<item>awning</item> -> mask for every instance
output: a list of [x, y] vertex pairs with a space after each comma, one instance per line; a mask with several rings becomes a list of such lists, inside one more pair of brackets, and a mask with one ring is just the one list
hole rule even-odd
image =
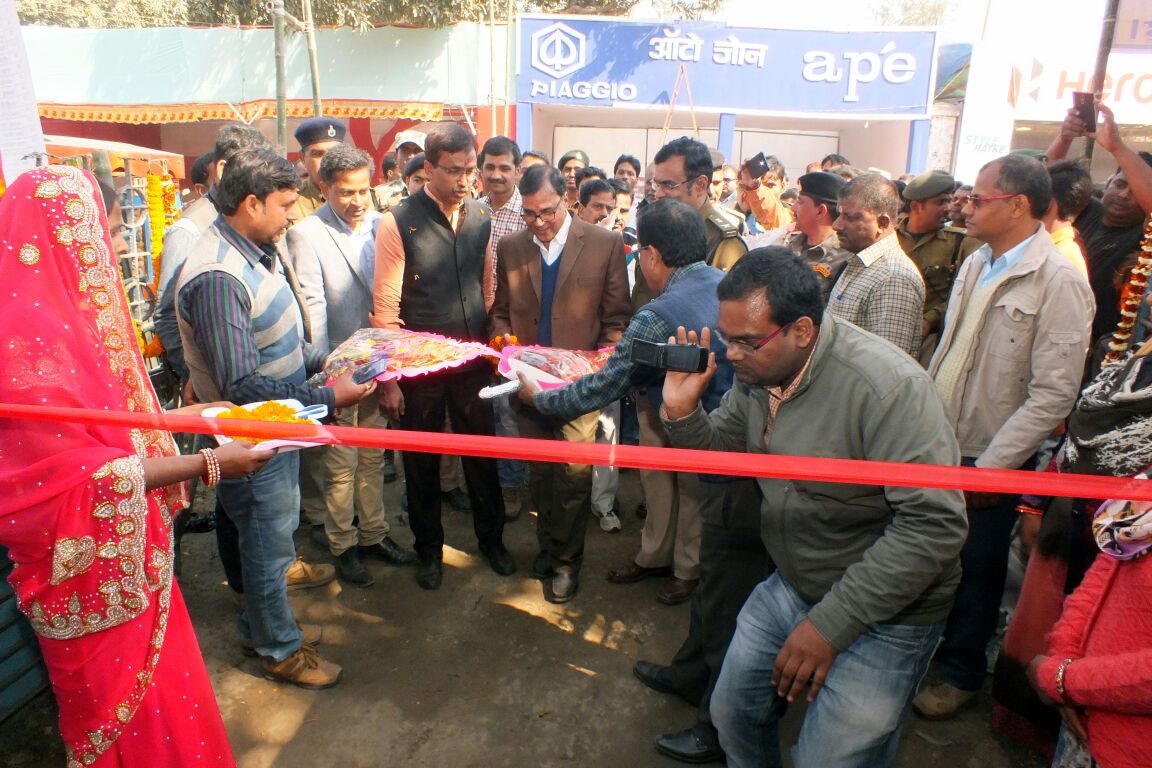
[[[239, 120], [250, 123], [259, 118], [276, 117], [276, 100], [261, 99], [234, 104], [226, 103], [161, 104], [135, 104], [119, 105], [38, 103], [40, 117], [79, 121], [131, 124], [196, 122], [206, 120]], [[345, 118], [361, 117], [391, 119], [411, 119], [434, 122], [443, 119], [443, 104], [423, 102], [395, 102], [364, 100], [344, 100], [324, 99], [322, 103], [323, 113], [330, 116]], [[313, 116], [311, 100], [294, 99], [287, 102], [287, 117], [302, 118]]]
[[150, 172], [159, 173], [164, 167], [178, 178], [185, 178], [184, 156], [178, 154], [124, 143], [85, 138], [79, 138], [45, 135], [44, 139], [47, 153], [54, 159], [64, 160], [72, 157], [102, 155], [106, 156], [109, 170], [114, 173], [129, 167], [133, 176], [144, 176]]

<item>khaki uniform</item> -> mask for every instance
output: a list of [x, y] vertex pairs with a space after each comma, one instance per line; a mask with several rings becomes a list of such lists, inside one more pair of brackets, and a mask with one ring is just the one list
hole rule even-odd
[[299, 191], [299, 195], [294, 205], [297, 217], [296, 221], [301, 221], [308, 216], [314, 213], [324, 205], [325, 201], [318, 187], [309, 179], [303, 183]]
[[394, 206], [397, 202], [408, 194], [406, 187], [402, 179], [396, 179], [390, 182], [372, 187], [371, 195], [375, 209], [382, 213]]
[[979, 247], [980, 241], [967, 237], [963, 229], [947, 226], [929, 233], [915, 235], [909, 234], [904, 223], [896, 230], [900, 246], [918, 268], [925, 284], [924, 318], [928, 326], [928, 332], [921, 350], [921, 362], [925, 365], [934, 350], [939, 338], [956, 271], [965, 258]]
[[707, 200], [700, 210], [704, 217], [708, 248], [708, 254], [706, 261], [709, 265], [726, 272], [747, 252], [748, 248], [742, 238], [746, 228], [744, 218], [741, 214], [729, 208], [717, 205]]

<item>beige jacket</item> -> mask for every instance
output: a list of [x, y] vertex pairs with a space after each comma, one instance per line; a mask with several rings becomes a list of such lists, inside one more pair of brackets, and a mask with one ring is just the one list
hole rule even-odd
[[[1072, 409], [1079, 392], [1095, 308], [1093, 295], [1087, 281], [1061, 254], [1046, 231], [1041, 227], [1018, 263], [1010, 268], [994, 292], [957, 385], [952, 414], [962, 456], [975, 458], [977, 466], [995, 468], [1019, 468]], [[978, 251], [966, 259], [957, 274], [948, 305], [943, 334], [927, 371], [934, 379], [952, 345], [960, 314], [985, 262]]]

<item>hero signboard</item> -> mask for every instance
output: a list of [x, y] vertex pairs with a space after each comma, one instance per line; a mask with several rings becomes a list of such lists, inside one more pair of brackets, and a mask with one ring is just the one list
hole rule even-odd
[[696, 108], [741, 113], [810, 115], [817, 114], [864, 119], [926, 117], [931, 100], [937, 36], [934, 30], [912, 29], [848, 32], [743, 28], [711, 22], [644, 23], [609, 19], [526, 15], [520, 17], [520, 51], [517, 89], [519, 102], [592, 106], [656, 106], [669, 103], [682, 64], [687, 72]]

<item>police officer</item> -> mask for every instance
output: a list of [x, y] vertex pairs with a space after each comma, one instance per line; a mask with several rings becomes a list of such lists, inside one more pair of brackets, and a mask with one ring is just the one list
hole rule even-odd
[[920, 270], [926, 289], [923, 326], [924, 339], [921, 350], [920, 362], [926, 365], [938, 341], [955, 272], [960, 262], [979, 246], [979, 242], [965, 237], [965, 230], [947, 225], [955, 182], [952, 176], [944, 171], [935, 170], [919, 175], [908, 183], [902, 194], [909, 207], [907, 217], [898, 225], [897, 234], [901, 247]]
[[300, 159], [307, 173], [307, 179], [302, 183], [295, 206], [297, 222], [316, 212], [325, 202], [317, 182], [321, 162], [328, 150], [342, 143], [347, 132], [344, 122], [331, 117], [319, 116], [302, 121], [293, 134], [300, 146]]
[[[707, 239], [706, 263], [724, 271], [729, 270], [749, 249], [742, 237], [745, 229], [743, 216], [737, 212], [712, 202], [709, 197], [713, 168], [713, 159], [709, 148], [701, 142], [685, 136], [674, 140], [663, 146], [656, 154], [650, 175], [656, 199], [671, 197], [696, 208], [703, 217]], [[633, 308], [641, 307], [654, 297], [638, 269], [633, 297]]]

